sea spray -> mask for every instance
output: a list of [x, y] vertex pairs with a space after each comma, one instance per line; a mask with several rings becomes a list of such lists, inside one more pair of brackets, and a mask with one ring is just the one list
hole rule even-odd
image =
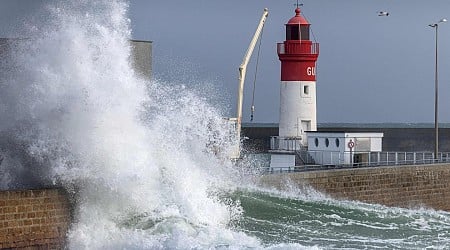
[[228, 222], [240, 216], [241, 209], [229, 199], [220, 199], [217, 194], [233, 185], [232, 173], [236, 172], [228, 158], [230, 130], [221, 113], [209, 105], [206, 100], [183, 87], [173, 87], [161, 82], [149, 82], [138, 77], [131, 67], [129, 41], [130, 37], [129, 20], [126, 15], [127, 3], [120, 1], [81, 1], [55, 2], [42, 6], [46, 22], [36, 24], [28, 23], [29, 38], [14, 42], [11, 61], [1, 66], [5, 75], [1, 83], [1, 116], [9, 118], [2, 122], [1, 131], [3, 136], [2, 153], [7, 160], [1, 165], [7, 189], [31, 183], [24, 173], [34, 172], [33, 178], [43, 185], [58, 184], [73, 192], [76, 204], [74, 218], [68, 237], [68, 246], [73, 249], [94, 249], [133, 248], [140, 249], [209, 247], [224, 246], [258, 245], [258, 240], [227, 229]]

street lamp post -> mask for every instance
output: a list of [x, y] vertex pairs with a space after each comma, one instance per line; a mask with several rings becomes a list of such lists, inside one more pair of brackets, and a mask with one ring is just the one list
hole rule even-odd
[[436, 161], [438, 158], [438, 150], [439, 146], [438, 137], [438, 127], [439, 129], [438, 122], [438, 24], [441, 23], [448, 21], [444, 18], [435, 23], [429, 25], [429, 26], [435, 29], [435, 109], [434, 107], [435, 115], [435, 144], [434, 155]]

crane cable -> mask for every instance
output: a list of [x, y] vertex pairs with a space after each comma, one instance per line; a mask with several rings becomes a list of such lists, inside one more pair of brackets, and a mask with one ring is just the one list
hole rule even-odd
[[255, 98], [256, 83], [258, 68], [260, 53], [261, 45], [262, 41], [262, 37], [264, 29], [264, 22], [259, 39], [259, 43], [257, 56], [255, 70], [253, 85], [252, 98], [251, 113], [251, 117], [250, 121], [253, 121], [255, 108], [254, 104]]

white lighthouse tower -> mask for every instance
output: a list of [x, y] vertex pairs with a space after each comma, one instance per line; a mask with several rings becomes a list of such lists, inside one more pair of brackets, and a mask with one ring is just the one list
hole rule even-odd
[[313, 43], [310, 39], [310, 24], [301, 14], [301, 10], [297, 7], [295, 10], [295, 16], [290, 19], [285, 25], [286, 31], [286, 38], [284, 42], [277, 44], [277, 51], [281, 65], [280, 102], [279, 136], [271, 138], [271, 166], [278, 167], [290, 166], [295, 165], [295, 151], [300, 150], [308, 145], [306, 131], [317, 131], [316, 104], [316, 63], [319, 53], [319, 43]]
[[306, 19], [302, 17], [300, 8], [295, 8], [295, 16], [290, 19], [286, 25], [286, 40], [282, 43], [278, 43], [277, 48], [278, 55], [281, 62], [280, 106], [279, 135], [280, 139], [285, 138], [297, 139], [303, 146], [307, 145], [306, 135], [306, 131], [317, 131], [316, 104], [316, 63], [319, 53], [319, 43], [313, 43], [310, 39], [310, 25]]

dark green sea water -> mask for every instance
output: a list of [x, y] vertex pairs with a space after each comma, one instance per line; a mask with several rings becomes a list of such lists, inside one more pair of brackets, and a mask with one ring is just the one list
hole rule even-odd
[[328, 249], [450, 249], [450, 213], [420, 208], [414, 209], [393, 208], [356, 202], [334, 200], [318, 194], [303, 195], [299, 194], [287, 194], [271, 192], [241, 190], [232, 194], [232, 199], [240, 201], [244, 211], [242, 218], [232, 224], [235, 229], [258, 238], [268, 247], [273, 246], [282, 246], [292, 249], [293, 244], [297, 247]]

